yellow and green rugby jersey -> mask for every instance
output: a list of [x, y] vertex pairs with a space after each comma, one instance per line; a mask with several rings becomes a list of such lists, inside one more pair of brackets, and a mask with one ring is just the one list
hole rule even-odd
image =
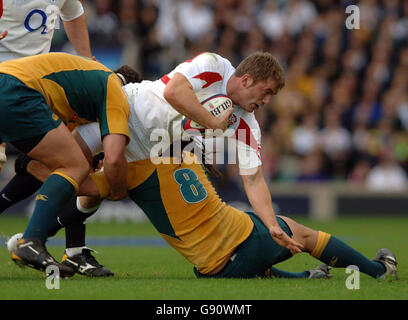
[[[206, 274], [211, 272], [228, 259], [236, 247], [249, 236], [253, 228], [253, 223], [249, 215], [226, 204], [219, 197], [200, 164], [153, 164], [151, 159], [128, 163], [128, 173], [127, 182], [130, 197], [145, 213], [164, 239], [196, 267], [201, 273]], [[106, 195], [109, 189], [102, 172], [92, 176], [97, 185], [99, 190]]]
[[85, 58], [65, 53], [48, 53], [4, 62], [0, 64], [0, 73], [8, 74], [18, 79], [28, 87], [41, 93], [54, 113], [72, 130], [78, 125], [91, 122], [99, 122], [102, 136], [109, 134], [122, 134], [129, 137], [128, 125], [129, 111], [129, 105], [120, 80], [113, 72], [98, 62]]

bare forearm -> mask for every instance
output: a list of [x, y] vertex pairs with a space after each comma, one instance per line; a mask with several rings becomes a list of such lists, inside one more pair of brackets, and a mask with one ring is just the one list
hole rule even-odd
[[85, 14], [82, 14], [81, 16], [71, 21], [64, 22], [64, 26], [67, 36], [79, 56], [80, 55], [86, 57], [92, 58], [92, 55], [90, 45], [90, 41], [87, 27]]
[[269, 189], [263, 177], [261, 168], [257, 172], [254, 176], [242, 176], [244, 183], [244, 187], [249, 201], [251, 205], [254, 210], [264, 223], [269, 230], [271, 226], [276, 226], [278, 225], [273, 207]]
[[267, 185], [263, 176], [262, 167], [258, 167], [257, 174], [250, 176], [242, 176], [246, 193], [253, 208], [268, 229], [273, 239], [280, 245], [288, 249], [293, 254], [301, 252], [304, 246], [291, 238], [283, 231], [279, 225], [275, 214], [273, 208], [268, 186]]
[[124, 151], [127, 141], [127, 137], [123, 135], [119, 134], [112, 134], [104, 137], [103, 142], [104, 151], [105, 155], [104, 162], [104, 172], [107, 180], [111, 188], [111, 193], [109, 199], [114, 201], [123, 199], [127, 194], [126, 180], [127, 172], [127, 163], [126, 159], [124, 155]]
[[125, 158], [123, 157], [121, 160], [110, 163], [105, 158], [104, 165], [104, 171], [106, 178], [108, 182], [111, 187], [111, 194], [109, 198], [111, 200], [121, 200], [126, 196], [127, 192], [126, 183], [127, 167], [127, 163]]
[[182, 75], [177, 73], [173, 77], [169, 82], [166, 87], [164, 91], [164, 96], [168, 103], [176, 110], [181, 114], [194, 121], [206, 128], [212, 129], [216, 129], [216, 118], [212, 116], [209, 112], [204, 109], [199, 102], [191, 85], [186, 78]]

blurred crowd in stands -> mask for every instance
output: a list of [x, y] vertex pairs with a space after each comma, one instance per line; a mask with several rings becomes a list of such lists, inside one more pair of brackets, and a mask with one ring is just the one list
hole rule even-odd
[[[357, 185], [365, 185], [372, 189], [399, 190], [408, 186], [408, 0], [364, 0], [358, 1], [334, 0], [96, 0], [84, 2], [93, 50], [104, 48], [121, 48], [122, 62], [139, 69], [146, 79], [157, 79], [183, 61], [203, 51], [213, 51], [227, 58], [236, 66], [247, 55], [258, 50], [269, 51], [277, 57], [286, 70], [286, 86], [273, 100], [269, 106], [257, 111], [257, 117], [262, 129], [262, 156], [265, 175], [273, 181], [293, 182], [344, 181]], [[348, 15], [345, 11], [348, 5], [357, 5], [359, 9], [359, 29], [347, 29], [345, 23]]]

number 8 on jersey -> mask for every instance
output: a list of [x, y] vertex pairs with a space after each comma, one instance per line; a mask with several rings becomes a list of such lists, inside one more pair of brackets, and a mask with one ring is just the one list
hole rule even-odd
[[184, 200], [188, 203], [192, 204], [200, 202], [207, 198], [208, 194], [207, 191], [199, 180], [198, 177], [194, 171], [190, 169], [182, 168], [184, 169], [179, 169], [174, 172], [174, 177], [175, 181], [179, 184], [180, 188], [180, 192]]

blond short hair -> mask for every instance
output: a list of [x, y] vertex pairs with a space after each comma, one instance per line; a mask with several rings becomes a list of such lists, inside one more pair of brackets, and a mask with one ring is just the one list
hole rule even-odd
[[246, 74], [250, 74], [255, 81], [259, 81], [266, 80], [272, 77], [277, 81], [279, 91], [285, 86], [285, 82], [284, 71], [281, 65], [277, 59], [271, 54], [267, 52], [255, 52], [250, 55], [243, 60], [238, 66], [235, 71], [235, 76], [240, 77]]

